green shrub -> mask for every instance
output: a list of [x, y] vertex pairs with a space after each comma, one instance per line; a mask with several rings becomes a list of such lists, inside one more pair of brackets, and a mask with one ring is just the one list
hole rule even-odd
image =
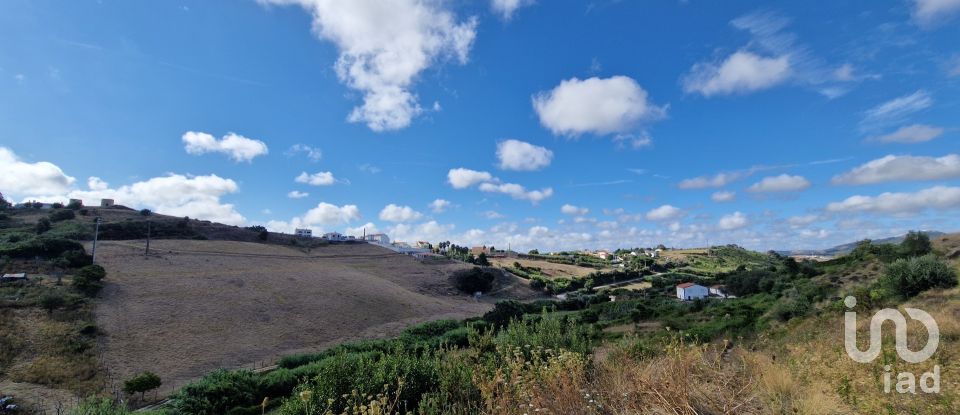
[[454, 273], [453, 277], [455, 286], [461, 291], [468, 293], [483, 292], [489, 291], [492, 287], [495, 277], [494, 271], [480, 268], [481, 267], [474, 267], [468, 270], [462, 270]]
[[907, 259], [899, 259], [888, 266], [885, 275], [881, 278], [880, 285], [903, 297], [911, 297], [931, 288], [945, 288], [957, 286], [957, 276], [954, 270], [931, 254]]
[[48, 215], [50, 222], [58, 222], [66, 220], [70, 220], [75, 218], [75, 214], [73, 210], [65, 209], [60, 209], [52, 212]]
[[261, 381], [259, 377], [250, 370], [227, 371], [222, 369], [212, 372], [199, 380], [184, 387], [173, 398], [173, 409], [178, 413], [197, 415], [221, 415], [236, 407], [256, 405], [262, 402]]
[[42, 234], [50, 230], [52, 226], [50, 220], [47, 218], [40, 218], [36, 224], [35, 227], [36, 234]]
[[143, 395], [145, 392], [159, 388], [162, 384], [160, 377], [153, 373], [148, 371], [149, 372], [143, 372], [138, 374], [132, 378], [125, 381], [123, 387], [124, 392], [128, 394], [133, 394], [140, 393], [142, 399]]
[[78, 290], [88, 296], [95, 296], [102, 288], [102, 280], [106, 274], [105, 270], [100, 266], [95, 264], [82, 267], [73, 277], [73, 286]]

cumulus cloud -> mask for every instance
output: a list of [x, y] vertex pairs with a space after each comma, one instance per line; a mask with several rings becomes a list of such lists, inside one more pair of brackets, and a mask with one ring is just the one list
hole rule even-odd
[[699, 93], [707, 97], [715, 95], [721, 95], [739, 93], [747, 93], [769, 88], [785, 81], [790, 75], [790, 59], [788, 55], [769, 57], [762, 56], [742, 50], [734, 53], [720, 62], [704, 62], [695, 64], [690, 72], [683, 80], [683, 86], [686, 93]]
[[780, 174], [782, 175], [766, 177], [760, 181], [750, 186], [747, 190], [751, 192], [755, 192], [759, 193], [766, 192], [774, 192], [797, 191], [803, 190], [810, 187], [810, 182], [804, 177], [796, 175]]
[[452, 231], [454, 230], [455, 226], [451, 224], [441, 224], [435, 221], [428, 221], [428, 222], [417, 224], [410, 224], [402, 223], [388, 229], [387, 232], [393, 240], [411, 243], [418, 241], [439, 241], [449, 239]]
[[676, 219], [684, 215], [684, 211], [671, 205], [663, 205], [647, 212], [645, 216], [647, 220], [656, 221], [664, 221]]
[[505, 20], [510, 20], [517, 9], [534, 4], [534, 0], [491, 0], [491, 7], [495, 13]]
[[499, 167], [504, 170], [529, 171], [533, 171], [542, 169], [550, 164], [553, 156], [553, 152], [545, 147], [538, 146], [525, 142], [513, 139], [508, 139], [498, 143], [496, 154], [499, 161]]
[[423, 111], [412, 88], [419, 75], [430, 67], [451, 58], [464, 64], [476, 35], [477, 19], [459, 20], [450, 9], [449, 3], [429, 0], [355, 0], [347, 1], [325, 0], [259, 0], [263, 3], [285, 5], [293, 4], [303, 7], [313, 18], [313, 32], [321, 39], [334, 43], [340, 54], [334, 68], [339, 79], [350, 88], [361, 92], [364, 96], [364, 104], [353, 109], [347, 120], [353, 122], [362, 122], [375, 131], [395, 130], [407, 127], [413, 118]]
[[888, 134], [868, 138], [867, 141], [874, 141], [884, 143], [918, 143], [932, 140], [943, 134], [944, 130], [943, 128], [920, 124], [912, 124], [914, 125], [904, 126], [893, 132]]
[[648, 100], [648, 93], [634, 80], [625, 76], [615, 76], [608, 78], [600, 78], [594, 77], [583, 80], [576, 78], [565, 80], [552, 90], [538, 93], [533, 98], [533, 106], [539, 117], [541, 124], [556, 135], [575, 137], [585, 133], [601, 135], [613, 133], [629, 133], [637, 129], [640, 123], [658, 120], [665, 117], [667, 106], [657, 106]]
[[133, 208], [148, 208], [159, 213], [174, 216], [186, 216], [234, 225], [245, 224], [245, 218], [235, 210], [232, 204], [223, 203], [220, 199], [225, 195], [237, 192], [239, 187], [233, 180], [220, 177], [216, 175], [196, 176], [188, 176], [177, 174], [171, 174], [167, 176], [153, 178], [114, 189], [104, 187], [105, 182], [92, 180], [88, 182], [93, 185], [89, 190], [72, 190], [65, 197], [80, 199], [86, 204], [97, 204], [101, 198], [115, 199], [116, 203]]
[[838, 212], [861, 213], [865, 212], [895, 215], [913, 215], [929, 209], [939, 210], [943, 211], [960, 209], [960, 187], [936, 186], [911, 193], [905, 192], [888, 192], [875, 196], [868, 196], [858, 195], [852, 196], [842, 201], [828, 204], [826, 210], [832, 212]]
[[850, 185], [857, 185], [899, 181], [916, 181], [950, 179], [960, 177], [960, 155], [950, 154], [939, 158], [930, 157], [902, 156], [888, 155], [879, 159], [873, 160], [855, 168], [848, 172], [835, 176], [832, 180], [833, 184]]
[[317, 206], [307, 211], [301, 216], [295, 217], [288, 221], [270, 221], [265, 225], [269, 229], [276, 232], [281, 232], [292, 233], [295, 228], [308, 228], [320, 233], [336, 226], [341, 226], [360, 219], [361, 215], [359, 208], [355, 205], [347, 205], [339, 206], [323, 202], [320, 202]]
[[285, 153], [289, 156], [291, 156], [302, 153], [311, 161], [316, 162], [322, 159], [322, 153], [321, 149], [313, 147], [303, 144], [295, 144]]
[[678, 185], [679, 188], [684, 189], [696, 189], [722, 187], [741, 178], [745, 175], [738, 172], [730, 172], [728, 173], [721, 173], [711, 176], [701, 176], [682, 180]]
[[401, 206], [393, 204], [389, 204], [383, 208], [379, 214], [379, 219], [390, 222], [409, 222], [421, 219], [423, 215], [412, 208], [408, 206]]
[[268, 154], [268, 149], [266, 144], [262, 141], [245, 137], [231, 132], [224, 136], [219, 140], [207, 133], [201, 132], [188, 131], [181, 136], [187, 153], [193, 155], [201, 155], [207, 153], [222, 153], [227, 155], [233, 160], [237, 162], [251, 162], [254, 157]]
[[443, 213], [451, 206], [451, 202], [447, 200], [438, 198], [429, 204], [430, 209], [435, 213]]
[[451, 186], [456, 189], [464, 189], [480, 183], [492, 180], [493, 176], [489, 173], [484, 171], [478, 171], [462, 168], [450, 169], [448, 173], [448, 181]]
[[41, 162], [31, 163], [20, 160], [12, 150], [0, 146], [0, 188], [8, 198], [12, 197], [30, 197], [59, 195], [67, 191], [76, 180], [72, 177], [67, 175], [55, 164], [48, 162]]
[[792, 226], [796, 227], [805, 226], [815, 222], [819, 219], [818, 215], [811, 214], [807, 215], [793, 216], [788, 219], [788, 223]]
[[336, 180], [331, 172], [319, 172], [314, 174], [310, 174], [303, 172], [293, 180], [298, 183], [302, 183], [317, 186], [325, 186], [334, 184]]
[[484, 192], [500, 193], [508, 195], [515, 199], [522, 200], [526, 200], [536, 204], [545, 199], [551, 197], [553, 193], [553, 189], [548, 187], [538, 190], [528, 190], [522, 185], [511, 183], [496, 183], [488, 182], [480, 184], [479, 189]]
[[109, 188], [109, 184], [98, 177], [92, 176], [88, 178], [88, 188], [91, 190], [104, 190]]
[[910, 115], [930, 107], [933, 103], [933, 99], [927, 91], [917, 89], [914, 93], [898, 97], [887, 101], [865, 111], [862, 119], [860, 123], [860, 128], [864, 131], [877, 128], [882, 127], [902, 121]]
[[589, 213], [589, 209], [569, 204], [564, 204], [561, 208], [561, 212], [565, 214], [572, 215], [585, 215]]
[[723, 230], [733, 230], [743, 228], [749, 224], [747, 216], [738, 211], [731, 214], [721, 217], [718, 223], [719, 228]]
[[913, 18], [916, 23], [925, 28], [931, 28], [952, 18], [960, 12], [960, 0], [914, 0]]
[[711, 199], [716, 202], [730, 202], [736, 200], [736, 193], [732, 191], [719, 191], [711, 194]]
[[287, 195], [288, 198], [295, 199], [299, 199], [304, 198], [309, 196], [309, 193], [302, 192], [295, 190], [294, 191], [290, 191]]

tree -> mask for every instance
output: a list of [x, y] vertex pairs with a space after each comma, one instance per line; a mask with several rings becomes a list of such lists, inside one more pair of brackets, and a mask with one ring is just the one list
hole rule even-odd
[[3, 210], [9, 208], [11, 204], [5, 199], [4, 195], [0, 191], [0, 210]]
[[69, 202], [67, 206], [66, 206], [68, 209], [75, 210], [82, 208], [82, 202], [78, 200], [74, 200], [70, 202]]
[[99, 265], [94, 264], [83, 267], [73, 276], [73, 286], [88, 296], [94, 296], [103, 288], [102, 281], [106, 274], [104, 268]]
[[901, 254], [906, 257], [914, 257], [926, 255], [932, 251], [932, 247], [929, 237], [926, 233], [917, 231], [909, 231], [900, 245]]
[[35, 227], [37, 234], [41, 234], [46, 232], [50, 230], [52, 226], [50, 220], [47, 218], [40, 218], [37, 223]]
[[485, 266], [490, 266], [490, 262], [489, 262], [485, 253], [481, 252], [477, 257], [475, 263], [476, 265]]
[[529, 255], [538, 255], [540, 254], [538, 250], [537, 249], [533, 249], [528, 252]]
[[915, 257], [908, 259], [899, 259], [888, 266], [885, 274], [880, 280], [881, 285], [906, 298], [912, 297], [930, 288], [949, 288], [957, 285], [957, 276], [954, 270], [944, 262], [937, 260], [931, 253], [920, 257]]
[[159, 388], [162, 383], [160, 377], [151, 372], [147, 371], [148, 372], [143, 372], [124, 382], [123, 391], [128, 394], [140, 393], [141, 402], [143, 400], [143, 396], [145, 392]]
[[143, 209], [139, 211], [140, 215], [144, 216], [148, 216], [152, 214], [151, 210], [147, 209]]
[[39, 305], [43, 308], [51, 315], [52, 311], [65, 305], [66, 302], [63, 296], [56, 292], [47, 292], [42, 295], [39, 299]]

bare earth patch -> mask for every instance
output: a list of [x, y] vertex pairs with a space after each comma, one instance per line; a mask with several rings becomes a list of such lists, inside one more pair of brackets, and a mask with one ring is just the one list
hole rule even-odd
[[582, 277], [599, 270], [589, 267], [583, 267], [574, 265], [553, 263], [545, 261], [513, 258], [490, 258], [490, 264], [501, 267], [513, 267], [514, 262], [518, 262], [523, 266], [529, 268], [540, 268], [544, 276], [552, 278], [567, 277]]
[[151, 257], [144, 258], [142, 241], [100, 242], [97, 259], [107, 270], [106, 286], [96, 305], [97, 324], [105, 333], [102, 342], [104, 363], [114, 379], [121, 380], [146, 369], [158, 374], [164, 381], [164, 392], [218, 368], [253, 367], [257, 362], [270, 361], [287, 354], [319, 350], [345, 341], [393, 336], [412, 323], [449, 318], [460, 319], [479, 315], [490, 309], [494, 298], [478, 301], [456, 292], [448, 282], [448, 273], [466, 266], [454, 262], [426, 263], [368, 244], [330, 245], [305, 252], [291, 247], [240, 242], [165, 240], [151, 242]]

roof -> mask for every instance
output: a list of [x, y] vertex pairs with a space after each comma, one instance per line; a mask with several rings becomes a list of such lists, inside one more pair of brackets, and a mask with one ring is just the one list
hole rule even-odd
[[9, 279], [21, 279], [26, 278], [26, 273], [16, 273], [14, 274], [4, 274], [3, 273], [2, 278]]
[[686, 283], [685, 283], [677, 285], [677, 288], [689, 288], [695, 286], [697, 286], [697, 284], [690, 282]]

